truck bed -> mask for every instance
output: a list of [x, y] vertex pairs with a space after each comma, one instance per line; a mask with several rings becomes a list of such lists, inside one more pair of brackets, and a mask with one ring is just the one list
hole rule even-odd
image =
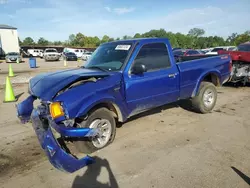
[[179, 57], [176, 61], [176, 63], [181, 63], [182, 62], [194, 60], [199, 59], [203, 59], [204, 58], [218, 56], [216, 55], [198, 55], [196, 56], [179, 56]]
[[183, 61], [177, 63], [177, 67], [179, 68], [180, 74], [180, 98], [183, 99], [194, 95], [193, 90], [194, 92], [197, 87], [197, 83], [200, 83], [201, 75], [204, 74], [204, 78], [208, 72], [212, 72], [218, 76], [221, 75], [220, 79], [222, 83], [230, 74], [229, 69], [229, 63], [231, 59], [230, 56], [226, 55], [218, 56], [220, 55], [205, 55], [203, 56], [189, 56], [183, 58]]

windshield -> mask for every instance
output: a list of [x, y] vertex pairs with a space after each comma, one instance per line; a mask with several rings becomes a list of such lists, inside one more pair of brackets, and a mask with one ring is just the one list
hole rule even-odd
[[11, 52], [6, 55], [20, 55], [16, 52]]
[[102, 45], [96, 49], [94, 53], [93, 52], [85, 67], [88, 68], [94, 67], [96, 68], [100, 68], [109, 71], [115, 71], [120, 70], [126, 59], [129, 53], [132, 48], [132, 43], [110, 43]]
[[46, 52], [57, 52], [57, 51], [53, 49], [50, 49], [46, 50]]
[[69, 52], [65, 54], [69, 55], [75, 55], [75, 53], [71, 52]]
[[238, 46], [238, 51], [250, 51], [250, 44], [243, 44], [241, 45]]

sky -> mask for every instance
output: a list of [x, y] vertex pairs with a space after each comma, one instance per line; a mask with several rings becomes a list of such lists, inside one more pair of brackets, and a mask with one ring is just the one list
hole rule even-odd
[[61, 40], [63, 41], [67, 40], [70, 34], [75, 34], [80, 32], [87, 36], [96, 36], [101, 37], [106, 34], [111, 37], [121, 37], [125, 35], [133, 36], [137, 32], [141, 33], [146, 32], [152, 29], [157, 29], [164, 28], [166, 31], [186, 33], [192, 28], [196, 27], [204, 29], [206, 31], [205, 35], [217, 35], [225, 38], [234, 32], [242, 33], [250, 29], [250, 0], [208, 0], [204, 1], [200, 0], [110, 0], [0, 0], [0, 24], [6, 24], [18, 28], [19, 37], [23, 40], [25, 37], [29, 36], [36, 40], [42, 37], [51, 41]]

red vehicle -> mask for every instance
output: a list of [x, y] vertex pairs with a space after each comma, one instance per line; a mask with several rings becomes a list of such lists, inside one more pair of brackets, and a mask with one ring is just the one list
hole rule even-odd
[[240, 44], [236, 49], [235, 51], [219, 51], [218, 54], [228, 54], [231, 56], [232, 62], [232, 68], [231, 77], [229, 81], [230, 82], [234, 82], [234, 83], [238, 82], [242, 82], [244, 85], [248, 82], [250, 82], [250, 42], [248, 42], [246, 43]]
[[202, 51], [190, 49], [177, 49], [179, 50], [175, 50], [173, 51], [174, 57], [176, 61], [177, 62], [181, 62], [185, 56], [185, 58], [186, 60], [190, 59], [187, 57], [193, 58], [195, 55], [199, 60], [199, 56], [203, 56], [206, 54], [202, 52]]

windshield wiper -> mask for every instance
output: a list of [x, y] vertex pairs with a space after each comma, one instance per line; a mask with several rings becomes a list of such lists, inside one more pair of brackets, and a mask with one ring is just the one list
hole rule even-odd
[[98, 69], [105, 72], [107, 72], [109, 71], [105, 69], [97, 66], [93, 66], [89, 67], [85, 67], [85, 68], [92, 69]]

